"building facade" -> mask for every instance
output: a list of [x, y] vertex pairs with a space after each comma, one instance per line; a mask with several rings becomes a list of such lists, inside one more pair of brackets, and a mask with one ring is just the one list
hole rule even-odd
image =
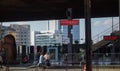
[[10, 34], [14, 36], [16, 39], [16, 31], [12, 28], [8, 26], [1, 26], [0, 39], [1, 39], [8, 34]]
[[[53, 20], [48, 22], [49, 26], [48, 24], [48, 30], [52, 32], [56, 33], [56, 30], [58, 35], [59, 33], [59, 35], [62, 39], [62, 40], [61, 44], [68, 44], [69, 43], [68, 32], [68, 26], [66, 25], [62, 26], [64, 25], [60, 25], [60, 20]], [[80, 43], [80, 25], [79, 24], [77, 25], [73, 25], [72, 31], [71, 32], [73, 37], [72, 40], [74, 41], [72, 41], [74, 45], [76, 40], [77, 41]]]
[[16, 32], [16, 44], [19, 45], [30, 45], [30, 25], [21, 25], [15, 24], [11, 24], [10, 27], [14, 29]]
[[51, 46], [60, 45], [61, 41], [60, 43], [60, 40], [54, 33], [50, 32], [37, 32], [37, 30], [34, 34], [35, 40], [35, 46]]

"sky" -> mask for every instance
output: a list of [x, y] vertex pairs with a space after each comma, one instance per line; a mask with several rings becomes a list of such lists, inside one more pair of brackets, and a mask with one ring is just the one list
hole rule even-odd
[[[111, 27], [112, 23], [112, 17], [107, 17], [105, 18], [92, 18], [91, 21], [91, 31], [92, 37], [97, 35], [104, 31], [110, 27]], [[41, 21], [28, 21], [14, 22], [3, 22], [3, 25], [8, 26], [11, 24], [29, 24], [31, 27], [31, 39], [33, 39], [34, 39], [32, 34], [33, 34], [34, 31], [47, 31], [48, 29], [48, 23], [50, 24], [57, 23], [59, 23], [52, 20], [48, 21], [49, 20], [43, 20]], [[80, 19], [80, 26], [79, 24], [80, 28], [80, 40], [81, 38], [80, 42], [83, 43], [85, 40], [85, 20], [84, 19]], [[119, 18], [117, 17], [113, 17], [113, 24], [115, 24], [119, 23]], [[51, 28], [49, 28], [50, 29], [52, 30], [52, 28], [56, 28], [55, 27], [51, 25]], [[33, 40], [31, 41], [32, 45], [34, 43]]]

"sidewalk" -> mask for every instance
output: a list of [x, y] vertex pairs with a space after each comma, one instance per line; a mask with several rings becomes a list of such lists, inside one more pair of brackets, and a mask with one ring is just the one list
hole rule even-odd
[[[18, 65], [10, 65], [9, 70], [9, 71], [42, 71], [40, 70], [42, 69], [37, 66], [33, 64], [20, 64]], [[79, 70], [83, 68], [80, 66], [51, 66], [47, 69], [45, 70], [48, 71], [60, 71], [67, 70], [74, 71], [74, 69], [77, 70]], [[0, 71], [6, 71], [6, 66], [3, 66], [2, 70], [1, 68]], [[37, 69], [38, 70], [36, 70], [36, 69]]]

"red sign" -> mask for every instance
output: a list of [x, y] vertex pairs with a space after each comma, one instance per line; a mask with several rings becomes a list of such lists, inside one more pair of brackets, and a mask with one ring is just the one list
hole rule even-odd
[[104, 36], [104, 40], [110, 41], [115, 40], [119, 37], [115, 36]]
[[79, 20], [60, 20], [60, 25], [79, 25]]

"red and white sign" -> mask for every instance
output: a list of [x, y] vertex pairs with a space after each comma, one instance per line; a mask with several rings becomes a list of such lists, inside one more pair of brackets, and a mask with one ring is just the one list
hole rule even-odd
[[79, 25], [79, 20], [60, 20], [60, 25]]
[[117, 40], [118, 36], [104, 36], [104, 40], [110, 41]]

